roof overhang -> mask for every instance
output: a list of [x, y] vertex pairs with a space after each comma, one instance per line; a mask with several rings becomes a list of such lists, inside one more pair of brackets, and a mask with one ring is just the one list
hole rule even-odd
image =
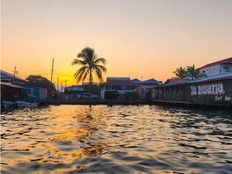
[[24, 87], [10, 83], [4, 82], [0, 82], [1, 87], [2, 86], [5, 86], [15, 88], [21, 89], [24, 88]]

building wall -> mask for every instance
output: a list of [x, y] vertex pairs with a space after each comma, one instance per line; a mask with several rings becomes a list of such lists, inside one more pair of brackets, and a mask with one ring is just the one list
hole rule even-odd
[[135, 89], [135, 86], [120, 85], [106, 85], [105, 88], [107, 90], [114, 90], [127, 91]]
[[217, 75], [221, 74], [221, 66], [219, 65], [214, 65], [216, 66], [212, 66], [200, 69], [200, 72], [207, 75], [208, 77], [211, 76]]
[[227, 64], [223, 65], [217, 65], [204, 68], [200, 69], [200, 72], [205, 74], [209, 77], [210, 76], [218, 75], [232, 72], [232, 65], [230, 64]]
[[220, 66], [221, 70], [221, 74], [230, 73], [232, 72], [232, 64], [224, 64], [226, 65], [222, 65]]
[[184, 92], [185, 92], [187, 87], [183, 85], [177, 85], [175, 86], [161, 87], [155, 88], [151, 90], [151, 98], [154, 99], [162, 100], [173, 101], [186, 101], [186, 96], [185, 98]]
[[227, 79], [223, 80], [213, 81], [208, 82], [204, 82], [188, 84], [180, 86], [177, 85], [161, 87], [155, 88], [151, 90], [151, 100], [162, 100], [167, 101], [171, 103], [173, 101], [184, 102], [188, 102], [192, 104], [205, 105], [219, 105], [232, 106], [232, 79]]
[[39, 99], [42, 100], [46, 100], [48, 96], [48, 93], [47, 88], [44, 88], [40, 87], [39, 90]]

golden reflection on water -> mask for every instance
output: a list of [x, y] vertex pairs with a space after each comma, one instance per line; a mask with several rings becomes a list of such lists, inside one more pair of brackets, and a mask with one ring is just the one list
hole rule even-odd
[[[84, 141], [88, 140], [89, 135], [90, 136], [100, 129], [103, 129], [106, 125], [106, 119], [105, 108], [98, 108], [78, 107], [78, 109], [70, 110], [68, 112], [73, 113], [75, 110], [75, 116], [72, 114], [60, 114], [67, 112], [67, 109], [65, 106], [61, 106], [55, 115], [50, 115], [55, 121], [52, 127], [48, 127], [43, 130], [46, 134], [52, 134], [54, 135], [50, 141], [54, 143], [61, 142], [66, 145], [69, 144], [73, 144]], [[58, 150], [56, 146], [52, 145], [45, 145], [45, 149], [49, 149], [49, 153], [54, 157], [54, 156], [58, 157], [62, 157], [64, 161], [62, 162], [68, 162], [74, 158], [80, 158], [94, 156], [104, 153], [104, 149], [110, 144], [106, 142], [91, 141], [87, 141], [86, 144], [89, 144], [89, 147], [81, 147], [80, 145], [78, 150], [73, 150], [70, 152], [66, 151]]]
[[[93, 170], [99, 170], [108, 173], [115, 171], [122, 173], [132, 172], [133, 173], [174, 173], [173, 171], [183, 172], [192, 163], [200, 163], [209, 162], [208, 166], [218, 162], [224, 163], [223, 158], [231, 158], [231, 152], [228, 148], [232, 140], [228, 138], [226, 134], [218, 135], [211, 134], [221, 130], [224, 133], [232, 131], [226, 120], [216, 117], [209, 118], [200, 112], [194, 113], [182, 110], [172, 110], [159, 108], [152, 106], [116, 106], [112, 107], [102, 106], [51, 106], [47, 108], [34, 110], [21, 110], [2, 116], [2, 169], [6, 172], [12, 171], [13, 173], [17, 171], [21, 173], [29, 172], [44, 173], [48, 172], [61, 173], [70, 171]], [[213, 153], [218, 153], [219, 150], [224, 155], [222, 159]], [[192, 171], [204, 171], [198, 168], [192, 169]]]

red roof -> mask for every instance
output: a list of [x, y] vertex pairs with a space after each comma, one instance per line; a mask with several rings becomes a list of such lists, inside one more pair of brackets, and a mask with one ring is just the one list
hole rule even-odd
[[10, 83], [2, 82], [0, 82], [0, 85], [6, 86], [14, 88], [24, 88], [24, 87]]
[[167, 79], [165, 83], [175, 83], [184, 82], [188, 81], [188, 80], [177, 78], [179, 77], [173, 77], [169, 79]]
[[211, 63], [203, 66], [204, 67], [198, 68], [200, 69], [208, 67], [217, 65], [222, 64], [232, 64], [232, 57], [225, 59]]

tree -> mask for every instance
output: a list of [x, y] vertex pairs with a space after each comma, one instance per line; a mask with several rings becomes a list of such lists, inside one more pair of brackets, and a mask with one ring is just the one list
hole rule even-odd
[[73, 65], [80, 65], [80, 67], [76, 72], [74, 75], [74, 76], [77, 81], [77, 83], [85, 81], [87, 78], [88, 77], [89, 84], [92, 84], [93, 82], [93, 78], [94, 72], [101, 84], [103, 81], [103, 72], [105, 73], [107, 70], [105, 66], [106, 62], [105, 58], [98, 58], [98, 57], [95, 53], [94, 49], [90, 48], [91, 47], [87, 47], [83, 49], [82, 50], [73, 61], [72, 64]]
[[188, 75], [189, 75], [192, 80], [196, 79], [202, 76], [202, 75], [199, 70], [200, 69], [196, 69], [195, 66], [195, 65], [191, 65], [193, 66], [187, 66], [186, 71]]
[[185, 79], [187, 77], [187, 73], [185, 69], [185, 67], [184, 69], [181, 65], [181, 67], [177, 68], [175, 72], [174, 70], [174, 72], [176, 76], [177, 77], [181, 79]]
[[38, 75], [30, 75], [25, 79], [27, 80], [31, 83], [37, 85], [41, 87], [47, 88], [49, 93], [51, 93], [51, 91], [55, 91], [55, 87], [53, 83], [46, 78], [42, 76]]

